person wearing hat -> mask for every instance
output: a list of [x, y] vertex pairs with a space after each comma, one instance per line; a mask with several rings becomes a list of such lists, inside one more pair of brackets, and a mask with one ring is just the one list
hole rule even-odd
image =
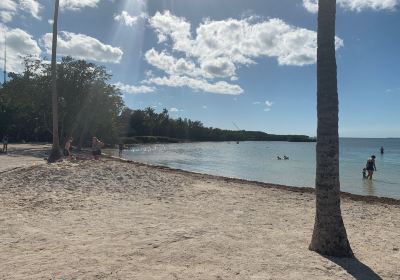
[[372, 174], [373, 176], [374, 171], [377, 171], [375, 163], [375, 155], [372, 155], [367, 161], [366, 165], [366, 169], [368, 173], [366, 178], [371, 180], [372, 178]]

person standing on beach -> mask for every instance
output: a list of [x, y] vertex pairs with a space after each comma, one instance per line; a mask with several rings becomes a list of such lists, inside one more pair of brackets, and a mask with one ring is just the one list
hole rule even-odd
[[380, 151], [381, 154], [384, 154], [384, 150], [383, 146], [381, 146]]
[[65, 157], [70, 158], [71, 158], [71, 153], [72, 147], [73, 137], [70, 137], [65, 144], [63, 153]]
[[375, 163], [375, 155], [372, 155], [367, 161], [366, 165], [366, 169], [368, 173], [366, 178], [372, 180], [372, 176], [375, 170], [376, 171], [377, 171]]
[[93, 137], [92, 140], [92, 155], [93, 155], [95, 160], [98, 160], [100, 155], [101, 155], [101, 149], [104, 145], [104, 143], [100, 141], [100, 140], [95, 137]]
[[124, 148], [124, 144], [123, 143], [119, 143], [118, 145], [119, 151], [119, 157], [122, 157], [122, 153]]
[[6, 153], [8, 149], [8, 135], [5, 135], [3, 138], [3, 153]]

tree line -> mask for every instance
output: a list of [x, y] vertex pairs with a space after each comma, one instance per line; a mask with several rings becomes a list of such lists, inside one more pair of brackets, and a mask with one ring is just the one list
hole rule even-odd
[[[300, 135], [274, 135], [256, 131], [238, 131], [204, 127], [201, 122], [183, 118], [174, 119], [169, 116], [167, 108], [158, 114], [153, 108], [147, 108], [143, 110], [132, 110], [126, 107], [121, 96], [120, 90], [110, 83], [111, 76], [104, 67], [81, 60], [77, 60], [70, 57], [64, 57], [57, 65], [57, 85], [59, 109], [59, 135], [62, 143], [70, 136], [74, 137], [77, 146], [84, 146], [90, 143], [90, 138], [95, 135], [102, 139], [105, 143], [113, 144], [121, 142], [129, 144], [138, 142], [161, 141], [171, 142], [182, 141], [243, 141], [247, 140], [262, 141], [312, 141], [308, 136]], [[9, 135], [10, 141], [51, 142], [52, 136], [51, 65], [46, 61], [26, 57], [24, 61], [24, 69], [22, 73], [9, 73], [9, 80], [0, 90], [0, 135]]]
[[314, 139], [304, 135], [276, 135], [258, 131], [232, 130], [226, 130], [210, 127], [205, 127], [201, 121], [193, 121], [186, 118], [180, 118], [174, 119], [169, 116], [167, 108], [158, 114], [153, 108], [149, 107], [143, 110], [132, 110], [128, 108], [124, 109], [120, 116], [120, 130], [123, 142], [129, 144], [146, 141], [151, 141], [152, 138], [142, 138], [145, 136], [157, 136], [158, 141], [174, 142], [185, 141], [294, 141], [302, 141], [300, 142], [314, 141]]

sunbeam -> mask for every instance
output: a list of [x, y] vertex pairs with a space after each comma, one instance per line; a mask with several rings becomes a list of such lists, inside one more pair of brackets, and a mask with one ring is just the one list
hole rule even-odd
[[[111, 44], [114, 46], [120, 46], [124, 51], [123, 59], [125, 61], [113, 72], [118, 72], [118, 78], [130, 83], [136, 83], [142, 70], [142, 59], [141, 61], [145, 32], [145, 27], [147, 20], [147, 2], [143, 0], [126, 0], [119, 2], [119, 7], [116, 14], [113, 15], [114, 19], [114, 23], [110, 31]], [[122, 20], [116, 20], [115, 18], [123, 13], [123, 12], [131, 18], [130, 26]]]

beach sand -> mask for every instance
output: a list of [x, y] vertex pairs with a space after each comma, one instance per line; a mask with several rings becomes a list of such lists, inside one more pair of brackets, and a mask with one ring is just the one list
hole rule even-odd
[[306, 189], [295, 189], [198, 174], [106, 159], [99, 161], [64, 162], [50, 165], [40, 158], [43, 151], [33, 155], [26, 151], [18, 156], [18, 164], [9, 165], [9, 157], [16, 157], [19, 152], [15, 150], [13, 155], [0, 157], [0, 279], [228, 279], [400, 279], [400, 202], [393, 200], [365, 199], [361, 197], [344, 196], [342, 200], [342, 211], [350, 242], [357, 259], [337, 259], [324, 257], [308, 250], [314, 222], [315, 201], [313, 192]]
[[[38, 164], [42, 164], [46, 162], [42, 159], [47, 156], [46, 155], [47, 150], [51, 149], [51, 145], [47, 144], [12, 144], [8, 144], [8, 154], [0, 154], [0, 174], [5, 171], [18, 168], [32, 166]], [[1, 144], [0, 149], [3, 149]]]

